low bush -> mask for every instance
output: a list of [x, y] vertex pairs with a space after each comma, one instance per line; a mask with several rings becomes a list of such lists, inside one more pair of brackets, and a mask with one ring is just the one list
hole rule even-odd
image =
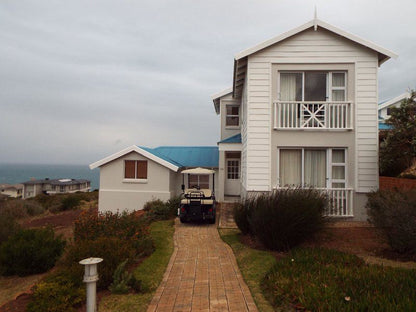
[[55, 237], [54, 231], [50, 228], [46, 228], [42, 229], [22, 229], [10, 237], [7, 241], [2, 243], [0, 247], [0, 267], [4, 275], [16, 275], [23, 276], [45, 272], [54, 266], [55, 262], [61, 255], [65, 246], [65, 241], [60, 237]]
[[63, 276], [56, 276], [56, 277], [40, 283], [35, 286], [33, 290], [33, 296], [32, 301], [28, 304], [27, 309], [28, 312], [60, 312], [65, 311], [70, 312], [77, 311], [75, 308], [85, 302], [85, 287], [81, 287], [80, 285], [76, 285], [70, 280]]
[[141, 288], [141, 281], [137, 280], [132, 274], [127, 271], [126, 267], [128, 260], [128, 259], [119, 264], [114, 273], [113, 278], [113, 282], [108, 289], [114, 294], [125, 294], [132, 290], [139, 292]]
[[146, 214], [146, 218], [151, 221], [163, 220], [167, 220], [176, 217], [177, 213], [180, 203], [181, 197], [175, 197], [165, 202], [158, 199], [150, 201], [145, 204], [143, 209], [147, 212]]
[[278, 261], [269, 273], [267, 273], [262, 283], [264, 292], [266, 296], [277, 310], [288, 311], [292, 310], [303, 311], [416, 311], [416, 271], [372, 265], [366, 265], [363, 260], [354, 255], [344, 253], [333, 250], [318, 248], [314, 249], [300, 249], [294, 250], [286, 257]]
[[375, 225], [382, 235], [387, 241], [393, 250], [402, 253], [416, 255], [416, 190], [404, 191], [390, 191], [384, 190], [371, 193], [368, 196], [367, 208], [370, 222]]
[[125, 212], [121, 213], [111, 213], [113, 212], [98, 213], [91, 211], [86, 211], [81, 213], [81, 214], [75, 222], [74, 233], [74, 241], [87, 240], [93, 240], [102, 237], [116, 237], [128, 240], [134, 240], [148, 236], [148, 225], [145, 219], [140, 215], [134, 212], [130, 213]]
[[250, 225], [249, 221], [251, 216], [251, 213], [254, 207], [252, 205], [256, 202], [253, 200], [248, 199], [240, 203], [236, 203], [233, 208], [233, 214], [236, 224], [240, 230], [244, 235], [249, 234], [251, 234], [250, 229]]
[[62, 204], [62, 210], [64, 211], [71, 210], [75, 209], [79, 207], [81, 201], [80, 197], [76, 196], [66, 196], [68, 197], [64, 197], [61, 202]]
[[119, 264], [127, 258], [130, 259], [134, 259], [136, 255], [136, 251], [129, 240], [127, 241], [121, 238], [111, 237], [101, 237], [94, 240], [84, 240], [78, 241], [68, 247], [65, 256], [59, 264], [59, 268], [63, 273], [64, 275], [69, 276], [70, 280], [75, 284], [81, 282], [84, 270], [83, 266], [79, 264], [79, 261], [86, 258], [93, 257], [101, 258], [104, 260], [99, 265], [99, 280], [96, 286], [100, 289], [107, 289], [113, 280], [113, 274]]
[[[266, 195], [261, 195], [249, 198], [244, 201], [237, 210], [238, 219], [242, 230], [246, 233], [250, 233], [256, 237], [269, 249], [283, 251], [298, 245], [311, 237], [316, 233], [323, 228], [326, 220], [324, 213], [328, 203], [326, 195], [314, 189], [282, 189]], [[247, 211], [247, 220], [240, 216]]]

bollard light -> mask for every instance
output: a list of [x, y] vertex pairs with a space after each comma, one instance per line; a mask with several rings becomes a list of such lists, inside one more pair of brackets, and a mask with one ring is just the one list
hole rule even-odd
[[98, 280], [98, 272], [97, 267], [98, 263], [102, 262], [104, 260], [101, 258], [94, 258], [90, 258], [84, 259], [79, 262], [80, 264], [85, 266], [85, 270], [83, 282], [87, 283], [86, 284], [86, 297], [87, 301], [86, 306], [86, 312], [96, 312], [96, 283]]

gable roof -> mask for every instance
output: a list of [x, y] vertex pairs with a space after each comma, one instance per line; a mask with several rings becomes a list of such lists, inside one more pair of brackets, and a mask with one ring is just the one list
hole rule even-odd
[[231, 87], [226, 89], [211, 96], [212, 101], [213, 100], [215, 109], [217, 116], [220, 112], [220, 99], [225, 96], [230, 94], [234, 91], [233, 90]]
[[241, 137], [241, 133], [240, 133], [238, 134], [237, 134], [222, 140], [218, 142], [218, 144], [223, 143], [242, 143]]
[[320, 27], [368, 48], [377, 52], [378, 54], [379, 66], [390, 58], [397, 58], [398, 55], [371, 42], [349, 33], [323, 21], [316, 18], [296, 28], [251, 47], [235, 55], [234, 66], [233, 89], [233, 96], [240, 95], [241, 89], [244, 83], [247, 65], [247, 58], [248, 56], [268, 47], [282, 41], [299, 33], [313, 27], [316, 31], [318, 27]]
[[162, 146], [153, 148], [133, 145], [129, 147], [102, 159], [90, 165], [90, 169], [94, 169], [132, 152], [135, 152], [147, 158], [152, 160], [169, 169], [176, 172], [182, 167], [218, 167], [218, 147], [214, 146], [198, 146], [194, 147], [190, 146]]
[[406, 92], [389, 100], [384, 101], [378, 104], [378, 110], [380, 110], [384, 108], [388, 107], [402, 101], [407, 98], [410, 98], [410, 93], [408, 92]]

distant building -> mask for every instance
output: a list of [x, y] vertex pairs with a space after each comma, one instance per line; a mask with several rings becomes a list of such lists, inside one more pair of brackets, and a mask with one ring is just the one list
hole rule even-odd
[[389, 100], [385, 101], [382, 102], [378, 104], [378, 110], [379, 126], [379, 130], [387, 130], [392, 129], [390, 125], [386, 124], [386, 120], [390, 118], [391, 112], [391, 108], [396, 107], [394, 108], [400, 107], [401, 103], [405, 100], [411, 97], [409, 92], [406, 92]]
[[79, 192], [90, 192], [90, 181], [83, 179], [49, 179], [48, 178], [41, 180], [31, 180], [23, 183], [23, 199], [33, 197], [42, 193], [51, 195], [54, 194], [72, 193]]
[[0, 194], [7, 196], [7, 197], [20, 198], [22, 197], [23, 189], [23, 184], [13, 184], [15, 185], [7, 184], [0, 184]]

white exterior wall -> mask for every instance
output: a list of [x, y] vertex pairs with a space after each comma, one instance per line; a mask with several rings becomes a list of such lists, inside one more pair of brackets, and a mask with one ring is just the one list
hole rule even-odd
[[[125, 210], [130, 211], [143, 209], [143, 205], [148, 201], [155, 199], [160, 199], [164, 201], [169, 199], [173, 190], [170, 186], [171, 178], [169, 169], [159, 164], [136, 153], [133, 152], [108, 163], [100, 167], [99, 211], [104, 211], [121, 212]], [[124, 160], [148, 160], [148, 177], [146, 183], [124, 182]]]
[[244, 196], [247, 189], [247, 104], [248, 106], [247, 99], [247, 80], [246, 78], [243, 88], [242, 98], [240, 111], [241, 117], [241, 131], [242, 141], [241, 162], [240, 161], [241, 168], [241, 188], [242, 196]]
[[247, 106], [248, 118], [243, 126], [243, 151], [246, 150], [245, 167], [247, 171], [246, 186], [247, 191], [269, 191], [272, 186], [271, 176], [272, 148], [271, 140], [273, 108], [272, 103], [274, 99], [272, 95], [272, 64], [328, 64], [349, 63], [354, 64], [355, 72], [355, 96], [353, 103], [355, 110], [354, 125], [356, 152], [356, 167], [354, 187], [359, 192], [367, 192], [378, 187], [378, 141], [377, 104], [378, 100], [377, 83], [378, 57], [376, 52], [318, 27], [318, 31], [307, 30], [258, 52], [248, 57], [246, 90], [248, 99]]

